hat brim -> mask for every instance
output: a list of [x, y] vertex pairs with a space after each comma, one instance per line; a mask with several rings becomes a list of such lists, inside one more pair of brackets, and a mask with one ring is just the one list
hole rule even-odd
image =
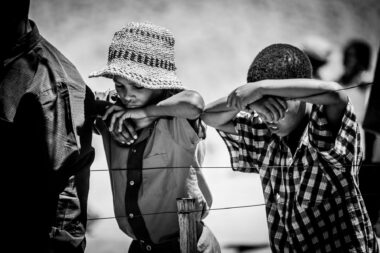
[[111, 64], [100, 70], [90, 73], [89, 78], [98, 77], [112, 78], [118, 76], [126, 79], [136, 83], [145, 88], [152, 89], [177, 89], [184, 90], [185, 88], [180, 81], [176, 75], [174, 71], [169, 71], [162, 69], [152, 68], [148, 66], [140, 64], [128, 64], [128, 66], [120, 66], [120, 64]]

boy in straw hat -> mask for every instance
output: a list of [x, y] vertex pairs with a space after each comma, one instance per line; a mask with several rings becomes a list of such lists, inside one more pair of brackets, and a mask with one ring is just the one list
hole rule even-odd
[[[109, 51], [107, 67], [99, 71], [92, 73], [90, 77], [102, 76], [113, 79], [117, 91], [116, 103], [108, 108], [102, 119], [97, 121], [97, 130], [101, 133], [110, 173], [116, 219], [121, 230], [134, 239], [128, 252], [180, 252], [179, 243], [179, 228], [176, 202], [176, 198], [191, 197], [196, 199], [197, 218], [198, 246], [198, 252], [220, 252], [219, 245], [212, 233], [201, 221], [207, 214], [212, 202], [211, 194], [200, 169], [206, 151], [202, 141], [206, 131], [199, 118], [204, 106], [203, 98], [195, 91], [185, 90], [175, 71], [174, 50], [174, 39], [172, 33], [166, 29], [149, 23], [129, 23], [126, 27], [115, 33]], [[125, 138], [127, 143], [117, 142]]]
[[247, 79], [248, 83], [235, 89], [229, 96], [218, 100], [208, 105], [202, 117], [205, 123], [218, 129], [229, 150], [233, 169], [245, 172], [255, 172], [260, 174], [266, 205], [267, 219], [271, 248], [273, 252], [378, 252], [378, 246], [358, 185], [358, 172], [361, 159], [360, 135], [351, 104], [343, 93], [337, 91], [340, 87], [337, 83], [310, 79], [312, 71], [310, 62], [306, 55], [296, 47], [284, 44], [274, 44], [261, 51], [250, 66]]

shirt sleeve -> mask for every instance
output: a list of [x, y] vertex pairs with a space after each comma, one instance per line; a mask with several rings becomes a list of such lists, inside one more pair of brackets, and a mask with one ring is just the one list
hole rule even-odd
[[327, 119], [325, 112], [325, 106], [321, 105], [313, 105], [310, 122], [308, 128], [310, 144], [318, 151], [323, 159], [334, 167], [344, 170], [350, 169], [357, 170], [362, 160], [362, 152], [360, 144], [360, 133], [359, 128], [353, 109], [351, 102], [348, 102], [343, 116], [340, 128], [335, 138], [334, 137]]
[[256, 114], [245, 113], [241, 112], [233, 119], [233, 121], [237, 134], [232, 134], [217, 130], [217, 131], [222, 138], [226, 145], [230, 155], [231, 168], [236, 171], [247, 172], [253, 172], [258, 173], [259, 169], [259, 164], [261, 151], [266, 147], [265, 143], [267, 139], [269, 132], [265, 125]]
[[[80, 113], [84, 114], [84, 110], [72, 103], [67, 87], [62, 84], [57, 91], [50, 89], [43, 92], [37, 95], [30, 93], [25, 94], [21, 100], [15, 116], [14, 122], [19, 134], [19, 138], [22, 138], [26, 143], [24, 148], [35, 153], [36, 159], [32, 159], [36, 162], [35, 166], [40, 167], [44, 167], [52, 171], [58, 172], [67, 167], [66, 165], [78, 158], [81, 153], [81, 145], [80, 140], [84, 135], [84, 133], [79, 134], [83, 127], [84, 115], [75, 115]], [[81, 125], [76, 124], [80, 122]]]
[[187, 149], [191, 149], [195, 146], [204, 138], [206, 130], [203, 123], [199, 120], [199, 122], [193, 126], [188, 119], [176, 117], [166, 119], [162, 119], [159, 121], [160, 127], [167, 129], [175, 142], [181, 146]]

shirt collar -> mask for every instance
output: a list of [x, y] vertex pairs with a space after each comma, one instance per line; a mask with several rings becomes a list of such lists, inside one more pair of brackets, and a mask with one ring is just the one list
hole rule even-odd
[[30, 24], [32, 30], [24, 35], [18, 39], [14, 46], [10, 51], [9, 55], [7, 56], [3, 62], [3, 66], [5, 67], [17, 59], [31, 50], [41, 39], [38, 29], [35, 23], [31, 20], [29, 20], [29, 24]]

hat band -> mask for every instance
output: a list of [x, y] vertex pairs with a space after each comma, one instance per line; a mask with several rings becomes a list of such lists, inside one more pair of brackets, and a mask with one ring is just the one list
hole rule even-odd
[[159, 59], [160, 58], [151, 57], [147, 55], [136, 54], [135, 52], [126, 50], [125, 51], [121, 50], [114, 50], [110, 49], [109, 54], [109, 59], [110, 59], [109, 63], [115, 58], [128, 60], [131, 61], [139, 63], [144, 64], [151, 67], [156, 67], [164, 69], [170, 71], [175, 71], [176, 69], [175, 65], [174, 63], [167, 60]]
[[165, 36], [163, 35], [155, 34], [154, 32], [150, 31], [145, 31], [141, 29], [135, 28], [131, 28], [127, 29], [123, 30], [125, 31], [116, 32], [115, 35], [118, 36], [123, 36], [124, 34], [124, 32], [128, 32], [132, 34], [140, 35], [153, 38], [154, 39], [160, 40], [168, 42], [170, 46], [174, 46], [175, 41], [174, 38]]

